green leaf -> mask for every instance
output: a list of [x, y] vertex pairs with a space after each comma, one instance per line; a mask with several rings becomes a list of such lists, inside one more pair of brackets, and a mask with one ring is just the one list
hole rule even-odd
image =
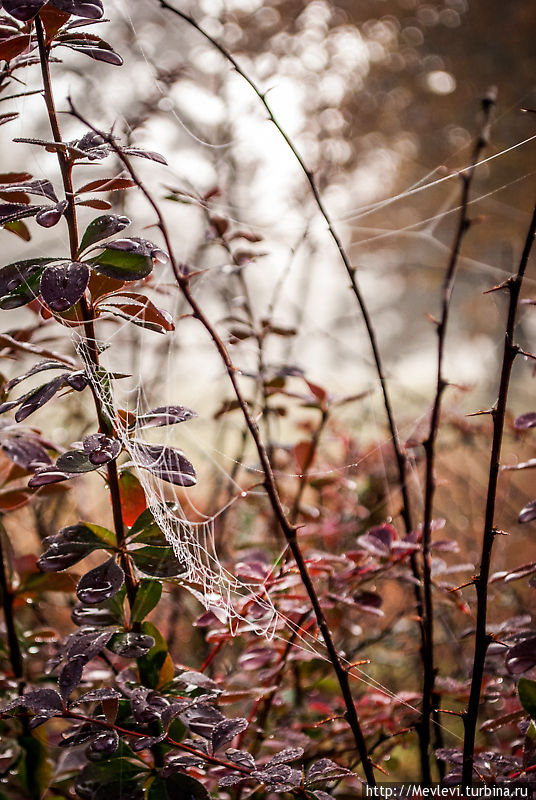
[[64, 453], [57, 459], [56, 466], [60, 471], [70, 474], [79, 474], [98, 470], [100, 465], [92, 463], [89, 459], [87, 454], [82, 450], [72, 450]]
[[518, 687], [519, 698], [522, 706], [533, 719], [536, 719], [536, 681], [525, 678], [519, 678]]
[[47, 748], [43, 744], [43, 743], [33, 736], [24, 736], [19, 741], [23, 754], [18, 770], [18, 774], [21, 781], [27, 792], [27, 797], [31, 800], [40, 800], [48, 784], [51, 772], [51, 764], [48, 758]]
[[130, 224], [130, 220], [125, 216], [120, 216], [112, 214], [106, 214], [96, 218], [89, 224], [84, 233], [79, 249], [79, 254], [92, 245], [115, 234], [122, 230]]
[[147, 800], [174, 800], [180, 798], [184, 800], [210, 800], [210, 795], [203, 785], [195, 779], [183, 773], [175, 773], [164, 780], [158, 777], [153, 781], [147, 794]]
[[140, 583], [138, 587], [134, 603], [131, 612], [131, 622], [141, 622], [155, 608], [159, 601], [162, 593], [162, 585], [160, 581], [156, 580], [147, 580], [143, 579]]
[[135, 521], [130, 530], [128, 539], [132, 542], [143, 544], [148, 544], [159, 547], [169, 547], [169, 543], [161, 530], [155, 521], [153, 513], [151, 509], [146, 509]]
[[110, 796], [117, 800], [135, 795], [139, 785], [138, 777], [147, 775], [147, 771], [143, 769], [139, 763], [134, 763], [124, 758], [109, 758], [103, 761], [90, 763], [79, 774], [75, 782], [75, 789], [80, 797], [89, 800], [100, 790], [106, 787]]
[[140, 676], [140, 680], [143, 685], [153, 689], [159, 687], [161, 676], [161, 671], [168, 655], [168, 649], [167, 642], [158, 629], [152, 622], [142, 622], [141, 629], [143, 633], [152, 637], [155, 642], [154, 646], [143, 656], [137, 659], [137, 664]]
[[99, 273], [115, 279], [126, 281], [132, 281], [139, 280], [146, 277], [152, 272], [153, 266], [153, 259], [149, 256], [117, 250], [107, 248], [97, 257], [88, 262], [93, 269]]
[[151, 577], [166, 578], [176, 577], [185, 571], [184, 565], [178, 560], [173, 551], [172, 547], [165, 547], [147, 546], [136, 550], [130, 551], [130, 555], [134, 563], [138, 570]]
[[24, 260], [10, 264], [0, 269], [0, 308], [7, 310], [20, 307], [34, 300], [39, 294], [39, 289], [42, 272], [47, 265], [58, 259], [48, 257]]
[[106, 544], [112, 547], [117, 547], [117, 541], [115, 533], [110, 530], [98, 525], [87, 522], [82, 523], [88, 528], [100, 539]]

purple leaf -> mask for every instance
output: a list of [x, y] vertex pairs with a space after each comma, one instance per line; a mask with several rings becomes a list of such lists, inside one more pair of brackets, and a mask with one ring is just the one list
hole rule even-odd
[[123, 59], [108, 43], [97, 36], [86, 34], [70, 34], [59, 37], [58, 44], [68, 47], [74, 51], [82, 53], [95, 60], [107, 63], [116, 66], [121, 66], [123, 63]]
[[36, 214], [36, 222], [41, 226], [45, 228], [50, 228], [55, 226], [61, 219], [68, 206], [68, 202], [64, 200], [59, 202], [54, 206], [44, 208]]
[[44, 196], [56, 204], [58, 200], [52, 184], [49, 180], [44, 180], [36, 180], [28, 182], [23, 182], [4, 184], [0, 184], [0, 191], [2, 194], [23, 192], [29, 194]]
[[48, 402], [65, 384], [66, 375], [62, 374], [48, 383], [41, 386], [27, 395], [15, 415], [15, 421], [21, 422]]
[[194, 686], [208, 690], [217, 689], [217, 684], [210, 678], [202, 673], [189, 670], [183, 673], [176, 679], [186, 686]]
[[78, 685], [82, 677], [84, 667], [87, 661], [84, 655], [78, 655], [69, 660], [61, 671], [58, 682], [58, 686], [62, 697], [66, 700], [70, 696], [72, 692]]
[[33, 488], [43, 486], [68, 480], [73, 477], [73, 476], [60, 471], [55, 466], [51, 466], [38, 470], [28, 482], [28, 486]]
[[[255, 769], [256, 766], [254, 757], [248, 751], [233, 749], [235, 748], [230, 748], [225, 751], [226, 758], [234, 764], [251, 769]], [[302, 755], [304, 751], [300, 748]]]
[[0, 225], [16, 220], [28, 218], [34, 216], [42, 210], [43, 206], [38, 206], [13, 203], [11, 204], [0, 204]]
[[518, 523], [524, 523], [529, 522], [536, 519], [536, 500], [533, 500], [526, 505], [521, 511], [518, 518]]
[[314, 763], [309, 769], [306, 776], [306, 784], [338, 779], [350, 774], [351, 774], [349, 770], [339, 765], [327, 758], [322, 758]]
[[70, 704], [74, 706], [87, 702], [100, 702], [104, 700], [119, 699], [122, 697], [121, 693], [112, 688], [102, 688], [91, 690], [85, 693]]
[[42, 689], [34, 691], [28, 692], [12, 701], [1, 710], [6, 711], [22, 706], [36, 712], [49, 711], [57, 711], [61, 712], [63, 709], [63, 704], [59, 695], [55, 690], [49, 689]]
[[4, 439], [1, 445], [2, 449], [8, 458], [14, 463], [26, 470], [31, 471], [36, 469], [40, 466], [51, 464], [51, 459], [45, 448], [36, 440], [29, 437], [21, 436], [16, 436]]
[[28, 378], [43, 371], [52, 370], [65, 369], [65, 364], [54, 360], [42, 360], [37, 363], [28, 371], [6, 383], [3, 388], [5, 392], [9, 392], [17, 385]]
[[74, 390], [79, 392], [84, 390], [89, 383], [89, 379], [85, 372], [80, 371], [80, 372], [73, 373], [66, 377], [66, 383], [74, 389]]
[[104, 12], [102, 0], [52, 0], [52, 5], [61, 11], [71, 14], [89, 19], [97, 20], [102, 18]]
[[204, 703], [202, 703], [185, 710], [180, 716], [181, 721], [189, 728], [191, 732], [199, 735], [209, 740], [211, 739], [213, 730], [220, 722], [224, 720], [223, 714], [217, 709]]
[[173, 424], [176, 424], [187, 421], [198, 416], [196, 412], [181, 406], [167, 406], [154, 409], [138, 417], [136, 423], [139, 428], [152, 427], [160, 427]]
[[517, 675], [526, 671], [536, 665], [536, 637], [525, 640], [515, 645], [508, 652], [506, 656], [506, 665], [510, 674]]
[[211, 739], [213, 751], [214, 753], [225, 744], [229, 743], [236, 736], [246, 730], [248, 726], [248, 721], [244, 718], [238, 718], [236, 719], [227, 719], [223, 720], [216, 725], [212, 731]]
[[21, 21], [27, 21], [33, 18], [39, 11], [46, 2], [46, 0], [3, 0], [2, 5], [5, 11], [15, 18]]
[[176, 485], [187, 487], [195, 485], [197, 481], [196, 473], [193, 466], [180, 450], [160, 445], [149, 445], [137, 443], [136, 450], [137, 464], [146, 469], [159, 478]]
[[304, 755], [304, 749], [300, 747], [295, 748], [287, 748], [283, 750], [278, 753], [270, 760], [266, 766], [273, 766], [279, 764], [291, 762], [296, 760], [300, 758]]
[[70, 308], [81, 299], [89, 283], [90, 273], [89, 267], [85, 264], [77, 262], [64, 262], [64, 263], [46, 267], [41, 277], [40, 290], [43, 299], [52, 311], [63, 312]]
[[113, 557], [108, 560], [84, 575], [79, 581], [76, 589], [76, 593], [78, 597], [83, 603], [91, 605], [108, 599], [114, 596], [122, 586], [124, 582], [124, 573]]
[[111, 651], [120, 656], [126, 658], [138, 658], [144, 655], [154, 646], [155, 642], [154, 638], [149, 635], [130, 631], [125, 633], [115, 634], [109, 642], [108, 647]]
[[116, 458], [121, 453], [121, 443], [116, 439], [103, 434], [99, 433], [86, 436], [83, 442], [83, 448], [91, 463], [98, 466], [105, 464]]
[[133, 156], [140, 157], [160, 163], [166, 165], [168, 163], [164, 157], [160, 154], [152, 151], [147, 151], [137, 148], [131, 147], [123, 148], [122, 151], [125, 155], [129, 155]]
[[92, 740], [90, 747], [90, 752], [95, 753], [110, 755], [116, 752], [119, 746], [120, 740], [118, 733], [114, 730], [108, 730], [106, 731], [102, 731]]

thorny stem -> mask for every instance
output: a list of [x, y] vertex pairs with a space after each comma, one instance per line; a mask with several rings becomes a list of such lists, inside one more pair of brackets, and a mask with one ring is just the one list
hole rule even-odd
[[423, 443], [425, 455], [425, 489], [422, 540], [424, 614], [423, 618], [424, 638], [424, 665], [422, 710], [420, 722], [422, 750], [420, 754], [423, 780], [429, 783], [431, 779], [429, 756], [430, 736], [430, 715], [440, 699], [434, 692], [436, 673], [434, 650], [434, 611], [432, 591], [431, 550], [433, 505], [436, 485], [435, 474], [436, 444], [440, 424], [442, 397], [448, 384], [443, 373], [445, 344], [451, 301], [462, 242], [470, 224], [468, 217], [469, 194], [475, 171], [481, 153], [488, 141], [492, 110], [495, 103], [495, 91], [491, 90], [482, 102], [483, 119], [480, 132], [474, 144], [469, 166], [460, 176], [462, 183], [459, 217], [454, 241], [441, 289], [441, 315], [436, 322], [437, 342], [437, 374], [435, 395], [432, 409], [428, 436]]
[[[119, 547], [122, 551], [120, 557], [121, 565], [124, 572], [128, 598], [131, 608], [134, 602], [137, 590], [137, 585], [129, 558], [123, 549], [125, 542], [125, 533], [122, 513], [117, 465], [115, 461], [110, 461], [107, 466], [108, 485], [110, 490], [114, 527]], [[35, 18], [35, 27], [39, 51], [45, 101], [54, 141], [59, 144], [63, 142], [57, 115], [51, 81], [49, 62], [50, 53], [45, 41], [43, 26], [39, 14]], [[57, 148], [57, 157], [62, 178], [65, 196], [68, 204], [65, 213], [69, 236], [71, 261], [77, 261], [79, 245], [76, 209], [72, 178], [72, 164], [63, 148]], [[92, 307], [84, 295], [79, 302], [84, 324], [84, 329], [88, 354], [94, 369], [99, 370], [99, 356], [94, 325], [94, 316]], [[110, 423], [103, 411], [102, 405], [92, 385], [90, 383], [94, 399], [100, 430], [108, 435], [114, 435]]]
[[6, 628], [7, 641], [9, 656], [14, 677], [20, 684], [24, 678], [23, 663], [23, 659], [16, 629], [13, 609], [14, 595], [8, 576], [8, 570], [7, 555], [4, 548], [4, 541], [8, 537], [2, 520], [0, 517], [0, 590], [2, 599], [4, 619]]
[[[197, 23], [192, 16], [176, 8], [164, 0], [158, 0], [161, 7], [176, 15], [195, 29], [219, 52], [250, 87], [260, 100], [273, 124], [286, 143], [304, 174], [309, 185], [317, 207], [325, 221], [330, 235], [338, 251], [349, 279], [351, 288], [361, 313], [369, 341], [377, 376], [380, 384], [386, 416], [396, 463], [402, 500], [401, 515], [407, 534], [413, 530], [408, 480], [407, 458], [400, 443], [399, 435], [393, 411], [391, 400], [375, 330], [367, 305], [356, 277], [356, 270], [351, 264], [348, 254], [324, 204], [313, 173], [307, 166], [296, 145], [279, 122], [266, 98], [266, 94], [262, 92], [255, 82], [242, 68], [230, 52]], [[421, 639], [421, 657], [424, 661], [423, 599], [422, 595], [420, 570], [416, 556], [413, 553], [409, 559], [414, 580], [414, 594]], [[426, 748], [421, 740], [421, 728], [418, 732], [420, 750], [423, 754]]]
[[310, 601], [332, 665], [340, 687], [346, 709], [346, 719], [351, 729], [367, 781], [372, 786], [376, 785], [373, 765], [368, 755], [367, 747], [351, 691], [349, 676], [342, 663], [303, 555], [297, 540], [297, 532], [286, 516], [278, 491], [271, 464], [255, 421], [238, 383], [238, 373], [220, 336], [197, 302], [191, 290], [189, 272], [181, 268], [175, 258], [168, 229], [159, 206], [140, 179], [127, 158], [111, 136], [97, 130], [70, 105], [74, 116], [95, 132], [106, 138], [125, 166], [129, 174], [153, 209], [168, 252], [175, 279], [192, 312], [192, 316], [200, 322], [212, 340], [226, 370], [242, 413], [255, 445], [264, 477], [264, 485], [272, 510], [292, 554], [305, 589]]
[[477, 598], [477, 612], [472, 679], [468, 706], [463, 718], [465, 729], [462, 780], [464, 788], [472, 785], [475, 738], [486, 654], [492, 637], [486, 632], [489, 575], [491, 567], [492, 551], [496, 530], [494, 525], [498, 480], [504, 427], [512, 367], [519, 350], [513, 341], [520, 293], [527, 265], [536, 233], [536, 205], [530, 223], [516, 276], [509, 279], [505, 286], [509, 293], [509, 303], [500, 380], [497, 400], [492, 410], [493, 430], [480, 567], [479, 573], [474, 579]]

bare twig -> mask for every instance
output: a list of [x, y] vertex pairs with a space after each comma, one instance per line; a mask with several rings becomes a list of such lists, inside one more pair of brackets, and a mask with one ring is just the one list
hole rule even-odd
[[443, 375], [444, 352], [451, 300], [462, 242], [470, 224], [468, 217], [469, 194], [475, 171], [481, 152], [488, 142], [492, 110], [494, 106], [496, 93], [493, 88], [482, 101], [483, 119], [480, 132], [474, 144], [469, 166], [460, 175], [462, 186], [459, 216], [455, 237], [441, 290], [441, 314], [436, 322], [437, 338], [437, 374], [435, 395], [432, 409], [428, 436], [423, 443], [426, 463], [425, 470], [424, 508], [422, 538], [423, 578], [423, 592], [424, 662], [422, 711], [420, 723], [421, 733], [421, 768], [423, 780], [429, 783], [431, 779], [429, 756], [430, 734], [430, 716], [439, 699], [434, 693], [436, 671], [434, 653], [434, 612], [432, 590], [431, 557], [431, 532], [434, 498], [436, 485], [435, 472], [436, 444], [440, 424], [442, 397], [448, 384]]
[[291, 551], [305, 589], [308, 595], [331, 662], [338, 681], [346, 708], [346, 719], [351, 729], [366, 777], [370, 785], [376, 785], [373, 766], [369, 758], [367, 748], [352, 695], [348, 673], [342, 663], [297, 538], [297, 530], [288, 520], [279, 495], [271, 464], [255, 421], [240, 388], [237, 373], [224, 342], [196, 300], [191, 289], [189, 271], [178, 264], [175, 258], [168, 228], [158, 205], [112, 136], [94, 128], [71, 104], [72, 114], [89, 128], [106, 139], [122, 161], [131, 177], [145, 197], [154, 212], [168, 252], [175, 280], [192, 311], [192, 316], [200, 322], [211, 339], [224, 365], [245, 421], [255, 445], [264, 477], [264, 486], [275, 518]]
[[480, 567], [479, 573], [474, 579], [477, 598], [477, 612], [472, 680], [468, 706], [463, 718], [465, 729], [462, 779], [464, 787], [470, 787], [473, 779], [475, 737], [486, 654], [492, 637], [486, 630], [487, 617], [488, 587], [494, 539], [497, 532], [494, 526], [498, 480], [504, 427], [512, 367], [519, 350], [514, 341], [514, 336], [520, 293], [527, 265], [536, 233], [536, 206], [535, 206], [527, 234], [517, 274], [507, 280], [505, 287], [509, 294], [509, 302], [500, 379], [497, 400], [491, 412], [493, 423], [493, 430]]

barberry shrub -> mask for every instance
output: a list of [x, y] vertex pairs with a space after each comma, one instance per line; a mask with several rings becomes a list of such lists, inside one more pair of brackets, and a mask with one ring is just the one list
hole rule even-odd
[[[167, 199], [196, 205], [204, 216], [210, 242], [228, 254], [245, 309], [223, 340], [191, 289], [200, 271], [177, 262], [164, 216], [136, 170], [137, 158], [166, 166], [165, 158], [101, 130], [72, 104], [69, 111], [80, 127], [79, 139], [63, 140], [54, 94], [53, 68], [63, 47], [118, 68], [122, 57], [89, 26], [104, 20], [103, 0], [3, 0], [0, 21], [0, 92], [15, 84], [22, 69], [39, 74], [51, 133], [49, 139], [17, 138], [17, 142], [48, 153], [54, 174], [48, 179], [21, 172], [0, 174], [0, 222], [6, 235], [29, 242], [34, 224], [46, 230], [66, 225], [69, 251], [18, 260], [0, 268], [0, 308], [8, 312], [27, 306], [33, 324], [0, 335], [1, 353], [15, 363], [32, 358], [31, 365], [3, 384], [0, 436], [0, 580], [6, 636], [2, 651], [1, 798], [145, 798], [149, 800], [293, 796], [315, 800], [356, 797], [364, 781], [374, 785], [382, 761], [400, 778], [471, 783], [474, 777], [494, 784], [529, 780], [535, 765], [536, 682], [522, 675], [536, 666], [536, 641], [526, 615], [518, 614], [490, 631], [487, 627], [488, 582], [508, 583], [536, 572], [534, 562], [490, 576], [497, 485], [511, 369], [520, 348], [513, 343], [517, 307], [535, 230], [533, 217], [516, 277], [494, 289], [509, 293], [509, 308], [498, 400], [492, 410], [493, 440], [480, 567], [463, 586], [452, 586], [445, 576], [468, 566], [446, 564], [458, 547], [454, 539], [432, 539], [445, 522], [433, 518], [434, 459], [444, 381], [441, 369], [450, 300], [460, 246], [468, 228], [467, 207], [471, 178], [487, 138], [493, 97], [483, 100], [484, 121], [470, 167], [462, 175], [463, 192], [458, 232], [446, 274], [439, 322], [438, 382], [429, 432], [425, 444], [424, 516], [420, 525], [411, 514], [407, 451], [399, 440], [374, 332], [354, 271], [322, 204], [316, 183], [290, 140], [340, 252], [365, 319], [384, 396], [393, 453], [361, 447], [334, 417], [337, 409], [361, 403], [366, 396], [335, 397], [295, 367], [270, 368], [264, 361], [266, 340], [291, 338], [296, 332], [270, 318], [254, 319], [243, 268], [256, 258], [257, 236], [239, 229], [212, 208], [218, 190], [199, 196], [172, 190]], [[225, 509], [208, 526], [187, 520], [179, 504], [199, 480], [190, 458], [174, 445], [152, 443], [146, 429], [188, 424], [197, 413], [180, 404], [132, 409], [118, 406], [115, 385], [127, 375], [106, 368], [106, 345], [99, 331], [111, 318], [163, 337], [174, 333], [176, 319], [157, 304], [153, 281], [169, 259], [175, 289], [211, 339], [235, 393], [216, 411], [216, 418], [241, 413], [244, 430], [237, 465], [245, 459], [247, 435], [254, 442], [263, 493], [255, 482], [246, 509], [234, 507], [235, 475], [210, 487]], [[450, 654], [438, 666], [433, 624], [437, 606], [461, 642], [471, 607], [460, 592], [474, 584], [477, 590], [475, 651], [470, 671]], [[87, 397], [93, 420], [68, 450], [25, 422], [36, 411], [84, 403]], [[148, 202], [161, 245], [129, 231], [131, 220], [103, 197], [134, 191]], [[33, 512], [42, 543], [39, 557], [17, 555], [17, 540], [4, 518], [24, 508]], [[399, 654], [408, 649], [407, 686], [390, 690], [389, 669], [364, 670], [370, 647]], [[253, 340], [260, 356], [253, 394], [248, 398], [230, 356], [230, 344]], [[271, 420], [292, 407], [312, 414], [293, 447], [278, 446], [271, 435]], [[71, 481], [87, 482], [91, 472], [102, 499], [94, 520], [72, 519]], [[319, 447], [326, 430], [330, 431], [334, 463], [354, 466], [366, 457], [369, 468], [357, 499], [354, 481], [339, 476]], [[185, 14], [174, 11], [203, 34], [251, 85], [276, 123], [265, 97], [226, 51]], [[481, 725], [488, 747], [474, 749], [481, 698], [502, 708]], [[401, 499], [395, 516], [388, 518], [384, 465], [390, 458], [388, 476]], [[518, 435], [536, 425], [536, 415], [528, 411], [513, 422]], [[102, 166], [109, 173], [86, 182], [79, 177], [84, 168]], [[521, 524], [536, 519], [534, 500], [520, 511]], [[458, 731], [444, 730], [447, 714], [464, 720]], [[82, 232], [80, 210], [97, 212]], [[344, 545], [338, 553], [329, 548], [335, 531]], [[310, 539], [324, 541], [325, 549], [309, 547]], [[228, 653], [228, 661], [215, 671], [217, 659]], [[237, 715], [223, 713], [229, 704], [239, 707]], [[388, 624], [379, 630], [375, 622], [386, 614]], [[325, 457], [325, 471], [312, 470]], [[0, 115], [6, 125], [17, 115]]]

